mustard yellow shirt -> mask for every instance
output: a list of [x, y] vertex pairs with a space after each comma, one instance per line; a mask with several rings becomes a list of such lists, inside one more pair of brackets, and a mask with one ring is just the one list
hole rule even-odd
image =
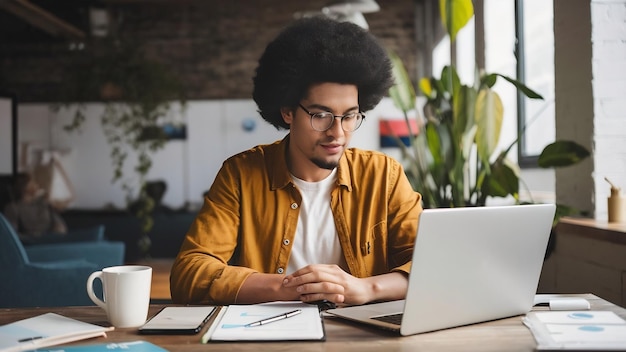
[[[285, 158], [289, 136], [281, 141], [256, 147], [231, 157], [224, 162], [205, 198], [203, 206], [187, 233], [172, 269], [170, 278], [172, 299], [175, 303], [204, 304], [230, 304], [235, 302], [240, 288], [247, 277], [254, 272], [285, 274], [296, 229], [302, 199], [288, 171]], [[392, 158], [378, 152], [348, 149], [341, 158], [338, 167], [337, 184], [331, 194], [331, 207], [334, 218], [320, 221], [334, 221], [345, 260], [351, 274], [357, 277], [366, 277], [397, 271], [409, 273], [412, 253], [421, 206], [421, 195], [413, 190], [400, 164]]]

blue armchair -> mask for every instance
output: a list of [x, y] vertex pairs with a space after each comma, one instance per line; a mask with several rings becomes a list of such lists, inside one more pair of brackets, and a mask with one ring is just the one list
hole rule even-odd
[[124, 252], [124, 244], [120, 242], [112, 242], [104, 240], [44, 244], [32, 245], [25, 248], [12, 227], [0, 213], [0, 281], [2, 285], [0, 292], [0, 307], [44, 307], [93, 305], [86, 292], [86, 281], [90, 274], [107, 266], [119, 265], [123, 264]]

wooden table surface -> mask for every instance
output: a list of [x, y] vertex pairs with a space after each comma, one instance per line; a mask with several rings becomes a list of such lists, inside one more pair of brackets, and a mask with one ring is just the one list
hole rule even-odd
[[[295, 352], [316, 351], [470, 351], [534, 351], [536, 344], [531, 332], [521, 323], [521, 316], [514, 317], [433, 332], [403, 337], [384, 331], [332, 317], [325, 317], [326, 342], [256, 342], [215, 343], [201, 344], [199, 340], [210, 324], [210, 321], [198, 335], [139, 335], [136, 329], [117, 329], [109, 333], [107, 338], [97, 338], [75, 342], [71, 345], [97, 344], [143, 340], [151, 342], [170, 351], [283, 351]], [[53, 312], [82, 321], [109, 327], [104, 311], [95, 306], [87, 307], [37, 308], [16, 308], [0, 309], [0, 325], [49, 312]], [[626, 310], [590, 294], [584, 295], [570, 295], [589, 299], [593, 310], [611, 310], [626, 319]], [[165, 305], [153, 304], [150, 308], [149, 316], [153, 315]]]

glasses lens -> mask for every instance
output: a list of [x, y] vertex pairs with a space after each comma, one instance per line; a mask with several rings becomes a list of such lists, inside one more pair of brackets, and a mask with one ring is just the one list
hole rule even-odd
[[325, 131], [329, 129], [332, 125], [334, 121], [334, 117], [332, 113], [322, 112], [320, 113], [316, 113], [311, 115], [311, 124], [313, 128], [318, 131]]
[[[335, 118], [339, 117], [327, 112], [309, 113], [306, 109], [305, 111], [310, 114], [311, 120], [311, 125], [314, 130], [322, 132], [326, 131], [330, 129], [334, 123]], [[358, 113], [353, 113], [347, 114], [341, 117], [341, 125], [343, 130], [347, 132], [352, 132], [359, 128], [361, 124], [364, 117], [362, 113], [356, 112]]]
[[350, 132], [354, 131], [359, 128], [362, 122], [362, 114], [360, 113], [353, 113], [351, 114], [344, 115], [341, 121], [343, 130], [349, 132]]

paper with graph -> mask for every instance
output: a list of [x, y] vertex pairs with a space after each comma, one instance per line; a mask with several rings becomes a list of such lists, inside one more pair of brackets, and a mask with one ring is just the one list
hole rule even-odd
[[[307, 340], [323, 340], [325, 336], [323, 320], [316, 305], [297, 302], [274, 302], [265, 304], [243, 305], [231, 305], [223, 308], [203, 338], [203, 342], [216, 341], [284, 341]], [[266, 324], [255, 326], [246, 326], [249, 324], [298, 310], [302, 311], [294, 315]]]
[[524, 324], [529, 327], [537, 342], [537, 350], [541, 351], [546, 350], [600, 350], [604, 351], [617, 350], [626, 350], [626, 321], [611, 311], [598, 311], [586, 310], [584, 311], [540, 311], [528, 313], [523, 319]]

